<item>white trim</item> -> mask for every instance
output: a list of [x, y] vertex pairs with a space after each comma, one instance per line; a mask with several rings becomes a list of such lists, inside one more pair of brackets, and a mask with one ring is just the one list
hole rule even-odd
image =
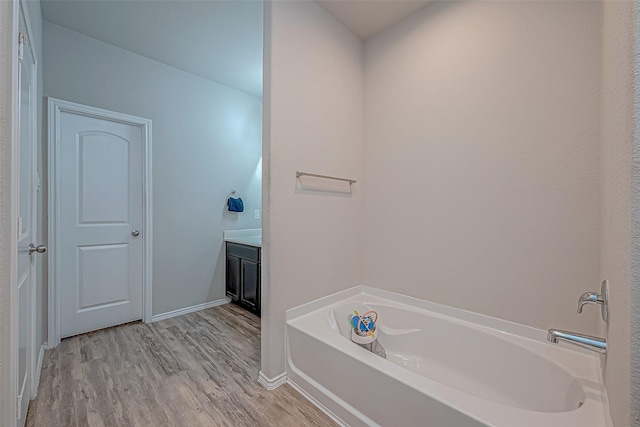
[[57, 293], [57, 286], [58, 278], [56, 265], [57, 243], [53, 238], [58, 232], [56, 224], [56, 213], [59, 209], [59, 204], [56, 196], [60, 191], [59, 186], [53, 177], [56, 175], [55, 165], [60, 161], [56, 151], [52, 151], [52, 136], [56, 135], [53, 124], [55, 120], [55, 115], [51, 100], [49, 100], [47, 105], [48, 117], [48, 133], [47, 140], [48, 162], [48, 252], [48, 341], [50, 348], [55, 348], [60, 341], [60, 334], [58, 322], [59, 300]]
[[[30, 219], [29, 230], [31, 234], [32, 243], [38, 245], [42, 243], [36, 241], [38, 234], [38, 225], [37, 221], [38, 209], [38, 193], [37, 188], [39, 184], [38, 180], [37, 163], [38, 153], [40, 149], [40, 142], [38, 138], [38, 60], [28, 9], [24, 0], [20, 0], [20, 7], [26, 27], [26, 37], [33, 63], [31, 65], [31, 81], [32, 89], [29, 103], [30, 109], [32, 141], [31, 146], [31, 190]], [[28, 350], [30, 362], [29, 371], [30, 383], [29, 396], [32, 400], [36, 395], [39, 382], [39, 374], [42, 361], [37, 358], [43, 356], [43, 348], [39, 349], [42, 354], [37, 354], [35, 349], [43, 344], [36, 342], [37, 332], [37, 277], [36, 260], [32, 258], [30, 262], [30, 281], [29, 285], [30, 305], [30, 319], [29, 346]], [[22, 66], [28, 65], [24, 62]]]
[[263, 1], [263, 87], [262, 110], [262, 200], [262, 241], [260, 274], [261, 274], [260, 302], [261, 312], [261, 351], [260, 364], [261, 370], [274, 371], [280, 370], [276, 367], [281, 361], [280, 357], [272, 357], [272, 332], [284, 326], [272, 320], [272, 312], [276, 308], [272, 309], [271, 274], [271, 196], [270, 188], [271, 182], [271, 86], [272, 5], [272, 1]]
[[153, 247], [153, 214], [152, 157], [152, 124], [150, 119], [144, 129], [145, 133], [145, 143], [143, 149], [143, 220], [143, 263], [143, 315], [142, 322], [147, 323], [152, 322], [153, 311], [152, 302], [152, 293], [153, 261], [152, 253]]
[[345, 422], [325, 406], [321, 403], [314, 397], [290, 379], [286, 382], [290, 385], [304, 397], [315, 406], [328, 416], [335, 422], [340, 426], [345, 427], [350, 427], [350, 425]]
[[232, 301], [228, 298], [221, 299], [209, 302], [196, 305], [175, 310], [152, 316], [151, 322], [155, 322], [183, 315], [226, 304]]
[[273, 390], [286, 383], [288, 379], [286, 372], [283, 373], [271, 379], [266, 376], [261, 370], [259, 373], [258, 382], [262, 385], [268, 390]]
[[60, 190], [58, 177], [59, 173], [56, 166], [60, 161], [59, 142], [59, 121], [61, 112], [68, 112], [85, 116], [111, 120], [142, 127], [143, 133], [143, 222], [141, 229], [143, 236], [143, 287], [142, 318], [143, 322], [152, 322], [152, 241], [153, 237], [152, 220], [152, 139], [152, 121], [147, 119], [48, 97], [48, 190], [49, 239], [48, 292], [49, 299], [48, 306], [48, 338], [49, 348], [55, 348], [60, 343], [60, 308], [59, 289], [58, 285], [60, 280], [58, 268], [59, 239], [56, 237], [60, 234], [58, 217], [60, 211], [59, 196]]
[[36, 367], [32, 377], [31, 400], [35, 399], [38, 391], [43, 361], [45, 351], [48, 347], [47, 343], [43, 343], [40, 348], [39, 354], [38, 355]]
[[11, 326], [11, 337], [9, 347], [12, 351], [10, 362], [12, 373], [13, 400], [16, 404], [12, 409], [13, 420], [18, 418], [18, 389], [18, 349], [19, 343], [18, 318], [19, 314], [18, 295], [18, 259], [17, 255], [18, 245], [19, 190], [19, 177], [18, 173], [19, 163], [19, 131], [20, 127], [19, 118], [19, 63], [17, 51], [18, 46], [19, 20], [19, 1], [13, 0], [14, 28], [12, 36], [12, 100], [13, 104], [12, 111], [12, 145], [11, 156], [12, 160], [11, 175], [11, 240], [10, 244], [11, 250], [11, 290], [10, 294]]

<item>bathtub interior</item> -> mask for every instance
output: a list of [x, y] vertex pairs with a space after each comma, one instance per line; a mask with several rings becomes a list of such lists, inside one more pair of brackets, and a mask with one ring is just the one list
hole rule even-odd
[[540, 412], [568, 412], [578, 409], [585, 400], [585, 394], [579, 380], [560, 366], [530, 348], [545, 343], [531, 342], [518, 343], [512, 336], [506, 339], [500, 333], [455, 319], [434, 315], [408, 307], [375, 303], [348, 302], [336, 304], [327, 311], [327, 319], [331, 328], [346, 340], [351, 340], [351, 332], [348, 319], [355, 310], [362, 313], [372, 309], [378, 312], [377, 336], [387, 353], [387, 361], [381, 359], [380, 363], [393, 363], [404, 367], [428, 379], [478, 397], [511, 407]]

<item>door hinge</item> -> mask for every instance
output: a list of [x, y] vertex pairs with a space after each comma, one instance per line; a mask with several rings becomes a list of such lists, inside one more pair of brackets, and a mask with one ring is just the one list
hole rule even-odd
[[22, 61], [24, 57], [24, 53], [25, 37], [24, 33], [19, 33], [19, 37], [18, 56], [19, 61]]

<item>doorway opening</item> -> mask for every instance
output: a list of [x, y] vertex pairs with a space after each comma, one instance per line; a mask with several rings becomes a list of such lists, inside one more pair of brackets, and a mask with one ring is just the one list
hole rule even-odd
[[[33, 78], [44, 82], [34, 99], [45, 115], [35, 149], [42, 200], [33, 203], [41, 213], [34, 218], [48, 237], [48, 285], [46, 267], [32, 294], [41, 300], [34, 310], [36, 321], [29, 323], [43, 339], [30, 338], [36, 355], [40, 349], [40, 366], [30, 371], [46, 385], [74, 375], [59, 370], [71, 363], [83, 375], [64, 384], [58, 395], [49, 395], [33, 401], [29, 414], [29, 425], [39, 425], [45, 416], [64, 417], [63, 412], [55, 414], [38, 403], [42, 399], [59, 399], [61, 409], [90, 417], [92, 411], [63, 402], [83, 387], [100, 385], [95, 373], [109, 373], [122, 379], [112, 384], [120, 392], [135, 389], [147, 397], [169, 384], [176, 390], [202, 388], [208, 380], [222, 384], [240, 384], [249, 399], [263, 393], [257, 382], [260, 362], [260, 268], [255, 259], [241, 262], [240, 280], [258, 279], [258, 286], [240, 292], [238, 305], [229, 304], [226, 243], [233, 233], [262, 233], [262, 2], [113, 2], [15, 1], [30, 10], [36, 36], [29, 45], [41, 53], [42, 61]], [[159, 395], [156, 406], [166, 408], [169, 419], [180, 414], [175, 405], [179, 398]], [[122, 402], [123, 417], [143, 422], [124, 392]], [[127, 382], [124, 377], [140, 369], [155, 372], [148, 381]], [[244, 209], [229, 209], [230, 189], [242, 198]], [[223, 376], [231, 360], [239, 378]], [[217, 421], [221, 413], [213, 411], [197, 420]], [[88, 396], [89, 406], [98, 405], [99, 395]], [[188, 398], [179, 405], [187, 410], [194, 402]]]

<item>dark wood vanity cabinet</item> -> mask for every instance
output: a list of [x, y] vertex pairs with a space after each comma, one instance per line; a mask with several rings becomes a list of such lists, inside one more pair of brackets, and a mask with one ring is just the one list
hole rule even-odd
[[260, 266], [257, 262], [241, 259], [241, 275], [242, 279], [241, 296], [240, 300], [243, 305], [248, 306], [254, 311], [256, 311], [260, 304]]
[[241, 262], [240, 258], [233, 256], [227, 255], [226, 260], [226, 295], [234, 301], [239, 301], [240, 297], [240, 284], [241, 272], [240, 268]]
[[226, 294], [233, 302], [254, 313], [260, 316], [260, 284], [260, 253], [261, 249], [257, 247], [230, 242], [226, 242]]

